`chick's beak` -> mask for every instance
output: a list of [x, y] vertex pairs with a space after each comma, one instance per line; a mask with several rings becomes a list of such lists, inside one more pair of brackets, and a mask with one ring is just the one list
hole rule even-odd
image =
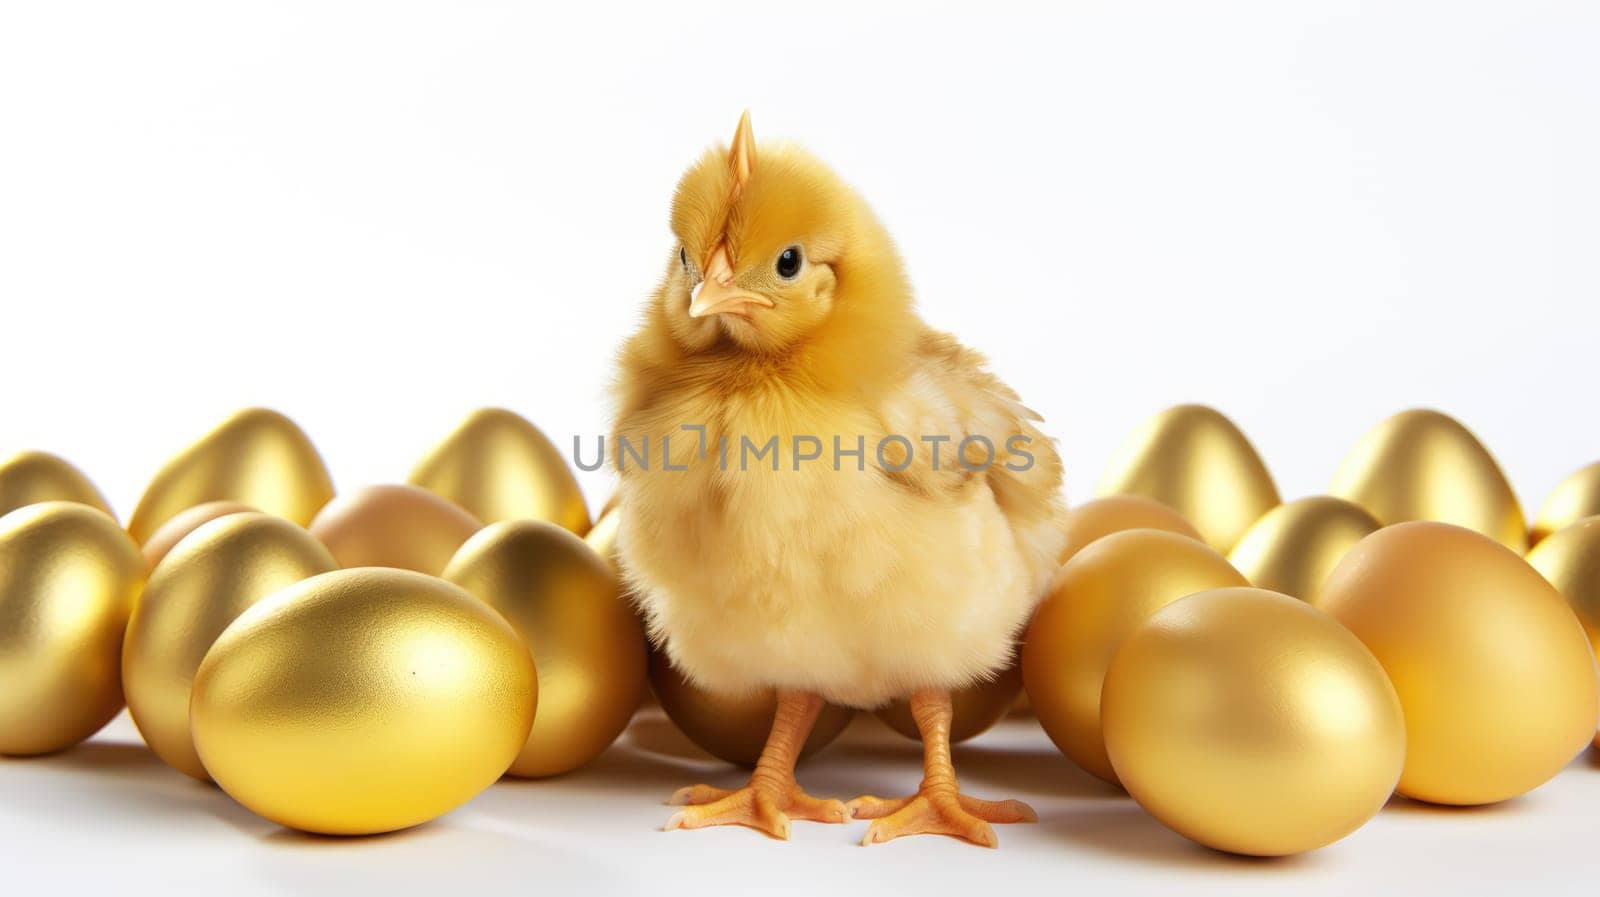
[[719, 245], [707, 264], [704, 279], [693, 288], [688, 313], [691, 318], [699, 318], [714, 314], [729, 313], [748, 318], [752, 307], [757, 306], [772, 308], [775, 303], [765, 296], [741, 290], [734, 285], [733, 272], [725, 247]]

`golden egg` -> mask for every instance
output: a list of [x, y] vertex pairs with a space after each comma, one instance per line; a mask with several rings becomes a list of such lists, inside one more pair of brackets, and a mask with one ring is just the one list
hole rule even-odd
[[455, 504], [417, 486], [393, 484], [368, 487], [335, 497], [317, 515], [309, 526], [310, 532], [326, 546], [341, 567], [381, 566], [407, 569], [436, 576], [440, 574], [462, 544], [483, 526], [479, 520]]
[[1485, 447], [1463, 425], [1438, 411], [1415, 409], [1392, 416], [1365, 435], [1341, 463], [1329, 493], [1359, 504], [1385, 525], [1415, 520], [1434, 520], [1458, 525], [1485, 534], [1518, 552], [1525, 550], [1527, 537], [1522, 510], [1505, 476]]
[[[974, 737], [989, 729], [1009, 711], [1021, 692], [1021, 666], [1013, 665], [998, 672], [994, 678], [967, 687], [952, 694], [953, 712], [950, 735], [950, 743], [958, 743]], [[914, 740], [921, 741], [921, 735], [906, 699], [899, 699], [876, 711], [876, 715], [898, 733]]]
[[597, 757], [622, 732], [640, 701], [646, 678], [646, 647], [641, 625], [621, 595], [619, 582], [611, 566], [569, 531], [544, 521], [522, 520], [491, 524], [466, 542], [443, 574], [503, 614], [527, 641], [539, 674], [539, 712], [525, 745], [509, 772], [522, 777], [545, 777], [574, 769]]
[[1270, 511], [1247, 530], [1229, 555], [1230, 563], [1257, 587], [1313, 601], [1323, 582], [1346, 553], [1365, 537], [1380, 528], [1380, 524], [1363, 508], [1351, 502], [1329, 496], [1314, 496], [1284, 504]]
[[1531, 531], [1530, 544], [1536, 544], [1552, 533], [1583, 518], [1600, 515], [1600, 462], [1595, 462], [1575, 472], [1564, 480], [1548, 498], [1537, 515]]
[[[650, 684], [662, 708], [678, 729], [703, 750], [727, 762], [749, 768], [755, 766], [773, 725], [777, 706], [776, 691], [769, 689], [743, 694], [712, 692], [688, 681], [670, 663], [663, 652], [651, 650], [649, 661]], [[808, 757], [832, 742], [850, 722], [854, 714], [851, 709], [829, 704], [823, 706], [811, 734], [801, 749], [800, 758]]]
[[323, 461], [303, 431], [285, 416], [267, 409], [255, 408], [239, 411], [167, 463], [151, 481], [128, 522], [128, 531], [143, 545], [161, 525], [181, 511], [211, 501], [230, 499], [305, 526], [333, 495], [333, 487]]
[[0, 754], [31, 755], [62, 750], [94, 734], [120, 711], [124, 703], [119, 671], [124, 629], [145, 581], [146, 565], [136, 545], [109, 515], [80, 502], [52, 501], [33, 503], [0, 517]]
[[1118, 780], [1106, 754], [1101, 731], [1100, 700], [1105, 672], [1122, 640], [1153, 612], [1189, 594], [1215, 588], [1249, 585], [1243, 576], [1209, 545], [1176, 533], [1147, 529], [1133, 529], [1105, 536], [1081, 550], [1062, 568], [1051, 591], [1038, 608], [1026, 632], [1021, 651], [1023, 680], [1033, 708], [1046, 733], [1067, 756], [1096, 776], [1113, 783]]
[[236, 617], [265, 597], [309, 577], [338, 568], [332, 555], [305, 530], [282, 518], [255, 512], [240, 512], [209, 521], [181, 540], [155, 569], [130, 620], [121, 658], [123, 683], [132, 720], [151, 749], [169, 765], [197, 779], [210, 780], [192, 744], [189, 715], [191, 690], [197, 668], [214, 641]]
[[255, 508], [240, 502], [228, 501], [214, 501], [195, 506], [180, 512], [161, 525], [143, 545], [142, 550], [152, 571], [181, 540], [204, 524], [223, 516], [240, 513], [256, 512]]
[[1097, 539], [1115, 532], [1131, 529], [1156, 529], [1178, 533], [1198, 540], [1202, 539], [1200, 533], [1181, 515], [1166, 505], [1150, 499], [1131, 495], [1114, 495], [1090, 501], [1069, 510], [1063, 524], [1067, 543], [1058, 557], [1064, 563], [1079, 550]]
[[1324, 585], [1317, 604], [1359, 637], [1390, 674], [1407, 720], [1408, 757], [1397, 789], [1409, 797], [1440, 804], [1476, 805], [1506, 800], [1538, 786], [1559, 772], [1593, 738], [1600, 709], [1600, 674], [1581, 625], [1561, 595], [1520, 556], [1484, 535], [1450, 524], [1427, 521], [1391, 525], [1368, 537], [1349, 552]]
[[111, 509], [101, 494], [88, 478], [66, 460], [44, 452], [24, 450], [0, 462], [0, 517], [23, 506], [50, 501], [68, 501], [88, 505], [111, 515]]
[[532, 518], [552, 522], [582, 536], [591, 525], [583, 495], [561, 452], [535, 425], [508, 410], [489, 408], [475, 411], [420, 462], [411, 474], [410, 482], [455, 502], [485, 523]]
[[615, 567], [617, 563], [617, 537], [620, 527], [620, 511], [613, 509], [604, 512], [584, 536], [584, 541], [600, 556], [604, 558]]
[[1107, 753], [1128, 794], [1159, 821], [1194, 841], [1221, 850], [1257, 856], [1280, 856], [1314, 850], [1348, 835], [1379, 812], [1391, 795], [1406, 758], [1405, 720], [1394, 690], [1378, 661], [1349, 631], [1311, 605], [1282, 594], [1254, 588], [1226, 588], [1191, 595], [1156, 612], [1125, 639], [1105, 678], [1102, 715]]
[[[1528, 562], [1566, 598], [1587, 633], [1593, 652], [1600, 656], [1600, 515], [1582, 519], [1556, 531], [1541, 541], [1527, 556]], [[1600, 735], [1595, 742], [1600, 747]]]
[[430, 576], [389, 568], [359, 568], [320, 574], [272, 594], [249, 608], [225, 630], [206, 655], [195, 678], [190, 708], [194, 744], [206, 770], [229, 795], [251, 810], [284, 826], [325, 834], [356, 835], [398, 830], [433, 819], [460, 805], [497, 780], [522, 747], [534, 716], [537, 694], [535, 672], [524, 643], [504, 619], [459, 588]]
[[1118, 450], [1100, 483], [1099, 493], [1103, 496], [1126, 494], [1143, 496], [1168, 505], [1189, 522], [1219, 551], [1228, 551], [1247, 528], [1281, 500], [1266, 467], [1249, 441], [1231, 420], [1210, 407], [1184, 404], [1167, 410], [1144, 423]]

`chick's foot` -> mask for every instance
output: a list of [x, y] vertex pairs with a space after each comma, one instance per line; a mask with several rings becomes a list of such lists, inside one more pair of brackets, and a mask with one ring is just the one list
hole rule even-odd
[[950, 755], [949, 732], [952, 710], [948, 691], [928, 690], [912, 696], [911, 707], [924, 741], [925, 775], [917, 794], [907, 798], [887, 799], [864, 795], [846, 805], [854, 817], [873, 820], [861, 843], [867, 845], [889, 841], [904, 835], [921, 834], [940, 834], [956, 837], [984, 847], [998, 847], [998, 840], [990, 823], [1029, 823], [1037, 821], [1036, 813], [1025, 803], [1016, 800], [986, 801], [960, 793]]
[[748, 785], [733, 791], [700, 784], [676, 791], [668, 803], [685, 807], [669, 818], [664, 830], [734, 824], [753, 828], [779, 839], [788, 839], [791, 819], [842, 824], [851, 818], [850, 810], [842, 801], [818, 799], [805, 793], [794, 778], [794, 765], [824, 703], [815, 695], [788, 691], [780, 692], [773, 728]]

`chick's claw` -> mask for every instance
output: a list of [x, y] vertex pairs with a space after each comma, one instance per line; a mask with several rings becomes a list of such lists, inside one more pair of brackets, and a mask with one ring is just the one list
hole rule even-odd
[[995, 848], [999, 843], [990, 823], [1037, 822], [1037, 814], [1026, 804], [1017, 800], [984, 801], [963, 794], [940, 791], [923, 791], [909, 798], [885, 799], [868, 796], [851, 801], [848, 806], [856, 818], [874, 819], [861, 842], [864, 846], [888, 841], [905, 835], [920, 834], [941, 834], [959, 838], [980, 846]]
[[782, 784], [754, 783], [733, 791], [702, 785], [690, 786], [675, 793], [669, 803], [685, 807], [667, 820], [664, 830], [703, 828], [716, 825], [741, 825], [755, 829], [780, 840], [788, 840], [791, 819], [829, 823], [844, 823], [851, 818], [850, 810], [842, 801], [816, 798], [805, 793], [797, 783]]

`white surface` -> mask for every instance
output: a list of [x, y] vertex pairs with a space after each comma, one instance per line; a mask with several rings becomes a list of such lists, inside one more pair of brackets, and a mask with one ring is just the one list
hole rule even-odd
[[[1002, 846], [993, 852], [941, 837], [914, 837], [868, 848], [858, 847], [866, 822], [835, 826], [796, 822], [787, 844], [741, 828], [660, 832], [671, 809], [660, 804], [676, 787], [702, 781], [732, 786], [743, 781], [742, 772], [699, 755], [655, 710], [646, 710], [608, 754], [574, 775], [538, 782], [504, 781], [436, 823], [395, 835], [364, 839], [324, 839], [280, 829], [233, 804], [223, 793], [170, 770], [144, 749], [125, 716], [87, 745], [53, 758], [0, 761], [0, 850], [8, 893], [163, 893], [168, 887], [219, 894], [378, 894], [693, 895], [775, 893], [797, 894], [1108, 895], [1180, 889], [1183, 894], [1468, 894], [1472, 893], [1593, 894], [1594, 807], [1600, 806], [1600, 769], [1589, 752], [1549, 784], [1518, 800], [1485, 810], [1441, 809], [1398, 800], [1357, 833], [1319, 852], [1281, 860], [1250, 860], [1205, 850], [1163, 828], [1127, 799], [1070, 765], [1031, 720], [1013, 719], [955, 750], [964, 789], [978, 796], [1026, 798], [1041, 815], [1038, 825], [997, 827]], [[910, 793], [920, 776], [919, 747], [865, 716], [824, 752], [800, 768], [801, 782], [820, 797]]]
[[[1207, 401], [1236, 417], [1263, 452], [1288, 498], [1323, 490], [1345, 449], [1376, 420], [1411, 404], [1442, 406], [1481, 433], [1532, 506], [1569, 470], [1600, 457], [1600, 416], [1593, 414], [1594, 340], [1600, 329], [1600, 115], [1600, 6], [1587, 2], [1170, 2], [1001, 7], [986, 15], [796, 1], [768, 11], [672, 2], [630, 12], [528, 4], [7, 3], [0, 7], [0, 452], [41, 447], [78, 462], [125, 515], [158, 464], [235, 407], [267, 403], [292, 415], [317, 439], [342, 487], [396, 480], [471, 407], [501, 403], [528, 414], [562, 444], [603, 431], [610, 357], [671, 250], [666, 205], [680, 169], [751, 107], [757, 136], [802, 139], [860, 187], [899, 238], [928, 318], [983, 350], [1064, 441], [1071, 497], [1087, 498], [1109, 451], [1142, 418], [1177, 401]], [[963, 752], [973, 790], [1035, 800], [1042, 825], [1004, 830], [998, 854], [929, 838], [856, 851], [850, 831], [799, 824], [788, 846], [740, 830], [662, 835], [660, 797], [702, 775], [674, 760], [619, 751], [586, 773], [553, 783], [499, 786], [447, 820], [407, 835], [351, 844], [287, 835], [155, 764], [120, 725], [106, 740], [54, 759], [0, 763], [0, 880], [21, 895], [51, 883], [131, 893], [172, 881], [209, 889], [353, 891], [366, 885], [434, 893], [743, 892], [759, 881], [808, 895], [926, 884], [928, 893], [981, 893], [1010, 888], [1089, 895], [1163, 884], [1208, 892], [1590, 888], [1600, 773], [1584, 764], [1511, 806], [1473, 813], [1396, 808], [1342, 844], [1297, 861], [1254, 864], [1196, 850], [1078, 775], [1033, 732], [1017, 755], [996, 735]], [[805, 778], [820, 793], [910, 789], [918, 775], [910, 745], [882, 758], [863, 747], [831, 751]], [[610, 491], [605, 474], [582, 476], [593, 505]]]

